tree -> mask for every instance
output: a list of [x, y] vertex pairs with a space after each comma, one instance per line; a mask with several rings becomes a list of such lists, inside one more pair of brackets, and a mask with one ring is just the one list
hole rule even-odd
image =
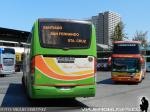
[[122, 21], [118, 23], [115, 28], [113, 34], [112, 32], [111, 40], [114, 41], [121, 41], [125, 39], [126, 38], [127, 40], [126, 34], [124, 32], [124, 26], [125, 26]]
[[147, 38], [148, 31], [142, 32], [144, 31], [136, 31], [134, 36], [132, 40], [139, 41], [141, 41], [143, 47], [147, 47], [148, 43]]

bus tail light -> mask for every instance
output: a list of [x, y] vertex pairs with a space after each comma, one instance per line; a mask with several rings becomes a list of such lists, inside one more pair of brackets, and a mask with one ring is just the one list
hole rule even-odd
[[140, 59], [140, 63], [143, 64], [144, 62], [144, 60], [142, 56]]
[[0, 64], [0, 70], [3, 70], [2, 64]]
[[97, 67], [97, 58], [94, 58], [94, 73], [96, 73]]
[[34, 74], [35, 70], [35, 58], [33, 58], [31, 62], [31, 73]]
[[111, 60], [112, 60], [110, 56], [108, 59], [108, 65], [111, 65]]
[[93, 63], [94, 61], [94, 73], [96, 73], [96, 69], [97, 61], [96, 57], [92, 58], [94, 57], [88, 57], [88, 61]]

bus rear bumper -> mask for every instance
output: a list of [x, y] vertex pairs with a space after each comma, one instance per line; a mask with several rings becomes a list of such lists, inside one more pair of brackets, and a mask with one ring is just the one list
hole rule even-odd
[[0, 70], [0, 75], [3, 74], [9, 75], [10, 74], [14, 74], [15, 73], [14, 69], [13, 71], [8, 71]]
[[49, 86], [32, 86], [31, 93], [31, 99], [49, 98], [68, 98], [83, 97], [94, 97], [95, 95], [95, 90], [96, 86], [95, 85], [92, 85], [88, 86], [77, 86], [70, 89], [61, 88]]
[[114, 81], [123, 82], [140, 82], [141, 81], [140, 77], [118, 77], [112, 76], [112, 78], [110, 78]]

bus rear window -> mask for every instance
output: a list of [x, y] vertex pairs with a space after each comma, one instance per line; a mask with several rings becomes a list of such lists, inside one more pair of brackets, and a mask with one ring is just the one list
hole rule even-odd
[[15, 54], [15, 50], [13, 49], [7, 48], [3, 48], [5, 49], [1, 52], [4, 54], [7, 53], [11, 54]]
[[139, 54], [140, 52], [140, 48], [138, 44], [132, 43], [122, 43], [120, 44], [114, 44], [113, 50], [113, 54]]
[[89, 24], [76, 23], [66, 22], [40, 22], [39, 24], [40, 42], [42, 47], [49, 48], [88, 48], [90, 47], [91, 35], [91, 25]]
[[14, 63], [14, 59], [12, 58], [3, 58], [4, 67], [5, 66], [12, 66]]

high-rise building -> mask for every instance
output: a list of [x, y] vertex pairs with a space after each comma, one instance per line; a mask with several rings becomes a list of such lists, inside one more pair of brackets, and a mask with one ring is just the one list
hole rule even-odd
[[118, 14], [114, 12], [108, 11], [107, 11], [103, 13], [100, 13], [96, 16], [92, 16], [91, 20], [94, 25], [96, 28], [97, 43], [101, 44], [105, 44], [111, 46], [112, 44], [111, 37], [114, 31], [116, 26], [121, 20], [121, 16]]

